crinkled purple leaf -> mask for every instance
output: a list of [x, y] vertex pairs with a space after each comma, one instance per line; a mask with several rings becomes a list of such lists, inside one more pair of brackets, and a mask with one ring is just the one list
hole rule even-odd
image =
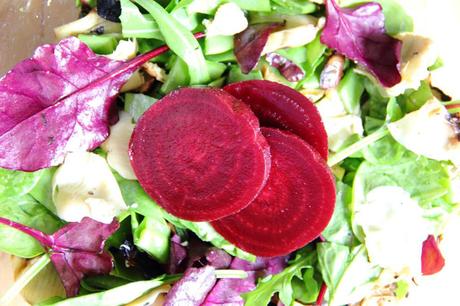
[[175, 274], [179, 272], [180, 272], [182, 264], [186, 258], [187, 256], [187, 251], [185, 247], [181, 244], [181, 238], [176, 234], [174, 234], [171, 238], [170, 251], [168, 263], [166, 268], [168, 273], [171, 274]]
[[0, 217], [0, 223], [10, 226], [27, 234], [38, 240], [42, 245], [50, 253], [50, 257], [60, 277], [66, 291], [68, 297], [77, 295], [80, 287], [80, 281], [86, 276], [109, 274], [113, 267], [112, 257], [104, 249], [105, 240], [114, 233], [119, 227], [118, 221], [115, 218], [111, 224], [105, 224], [86, 217], [81, 222], [70, 223], [62, 228], [52, 235], [47, 235], [35, 229], [17, 223]]
[[55, 45], [45, 45], [37, 48], [32, 58], [20, 62], [0, 80], [0, 167], [14, 170], [33, 171], [62, 163], [67, 152], [94, 149], [106, 139], [109, 133], [109, 124], [112, 119], [110, 115], [117, 95], [121, 87], [138, 67], [148, 60], [168, 50], [165, 46], [140, 56], [128, 62], [113, 61], [105, 57], [96, 55], [78, 39], [72, 37], [63, 40]]
[[217, 269], [225, 269], [229, 267], [232, 261], [232, 257], [227, 253], [223, 250], [213, 247], [206, 252], [205, 257], [209, 265]]
[[187, 247], [183, 246], [181, 239], [178, 235], [173, 235], [171, 239], [170, 256], [167, 268], [168, 273], [173, 274], [183, 272], [185, 268], [194, 267], [198, 268], [209, 265], [217, 269], [223, 269], [228, 268], [232, 261], [232, 257], [223, 250], [213, 247], [206, 243], [192, 236], [190, 240], [187, 243]]
[[214, 286], [216, 282], [215, 269], [209, 265], [201, 268], [188, 268], [183, 276], [171, 289], [168, 293], [165, 301], [164, 306], [175, 306], [179, 305], [184, 306], [200, 306], [203, 302], [210, 291]]
[[288, 81], [293, 82], [297, 82], [304, 78], [305, 74], [303, 70], [297, 65], [293, 62], [283, 56], [273, 52], [267, 54], [265, 58], [270, 65], [278, 70]]
[[242, 72], [246, 74], [256, 67], [265, 46], [271, 33], [283, 25], [279, 23], [272, 23], [270, 24], [258, 24], [250, 26], [247, 29], [240, 33], [235, 35], [234, 44], [234, 51], [237, 61], [239, 64]]
[[286, 255], [281, 257], [265, 258], [260, 257], [253, 263], [238, 258], [234, 258], [230, 266], [230, 269], [243, 270], [247, 271], [248, 277], [244, 279], [220, 279], [208, 295], [202, 306], [215, 306], [219, 305], [232, 306], [240, 306], [244, 305], [244, 301], [240, 294], [255, 290], [257, 279], [270, 275], [279, 273], [286, 267], [287, 261]]
[[326, 5], [327, 13], [326, 24], [321, 35], [321, 42], [326, 45], [363, 66], [367, 69], [385, 86], [390, 87], [400, 82], [401, 78], [399, 70], [401, 46], [401, 41], [390, 36], [386, 33], [384, 21], [384, 16], [381, 5], [375, 2], [371, 2], [352, 8], [340, 8], [334, 0], [326, 0]]

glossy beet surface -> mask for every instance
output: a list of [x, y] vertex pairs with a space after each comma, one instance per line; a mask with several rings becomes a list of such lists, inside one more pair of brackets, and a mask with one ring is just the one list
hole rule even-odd
[[206, 221], [218, 219], [236, 212], [249, 205], [262, 189], [268, 177], [270, 168], [270, 154], [269, 147], [259, 129], [258, 121], [248, 106], [222, 90], [207, 88], [184, 88], [174, 92], [152, 106], [140, 119], [134, 131], [130, 146], [130, 155], [132, 166], [141, 184], [148, 194], [170, 213], [181, 218], [194, 221]]
[[328, 223], [333, 213], [335, 202], [335, 190], [334, 179], [325, 163], [316, 151], [298, 137], [290, 133], [270, 128], [262, 128], [263, 134], [271, 147], [272, 161], [270, 176], [265, 187], [257, 199], [246, 208], [238, 213], [211, 223], [214, 228], [226, 239], [240, 248], [258, 256], [277, 256], [287, 254], [305, 245], [320, 235]]
[[224, 89], [235, 97], [243, 101], [250, 106], [253, 111], [260, 120], [262, 126], [266, 125], [288, 130], [292, 132], [300, 137], [316, 149], [317, 152], [325, 159], [327, 159], [328, 153], [328, 146], [327, 135], [319, 113], [313, 103], [304, 96], [295, 90], [287, 86], [275, 82], [256, 80], [251, 80], [227, 85]]

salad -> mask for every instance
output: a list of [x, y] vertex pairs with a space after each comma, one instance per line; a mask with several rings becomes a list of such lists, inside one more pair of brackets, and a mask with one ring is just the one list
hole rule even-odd
[[443, 236], [460, 214], [460, 98], [452, 84], [440, 82], [437, 74], [449, 61], [441, 56], [432, 38], [414, 32], [415, 22], [408, 9], [396, 0], [251, 0], [78, 0], [82, 18], [54, 29], [58, 43], [39, 46], [31, 57], [17, 64], [0, 79], [0, 252], [11, 255], [7, 264], [20, 271], [0, 299], [0, 305], [183, 305], [394, 305], [408, 305], [411, 294], [428, 276], [443, 272], [446, 262], [443, 252]]

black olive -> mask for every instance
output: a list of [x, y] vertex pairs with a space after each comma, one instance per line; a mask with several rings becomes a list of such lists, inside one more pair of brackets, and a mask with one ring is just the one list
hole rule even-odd
[[97, 11], [98, 15], [107, 20], [114, 22], [120, 22], [119, 15], [120, 17], [121, 11], [121, 5], [119, 0], [97, 0]]

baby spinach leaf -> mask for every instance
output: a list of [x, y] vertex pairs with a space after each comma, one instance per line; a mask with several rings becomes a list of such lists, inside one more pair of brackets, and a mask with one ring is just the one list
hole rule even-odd
[[[51, 233], [55, 231], [62, 225], [61, 221], [57, 218], [49, 211], [30, 196], [26, 195], [21, 197], [11, 197], [6, 199], [0, 200], [0, 217], [8, 219], [28, 226], [47, 233]], [[36, 257], [44, 252], [43, 247], [32, 237], [13, 228], [4, 225], [0, 225], [0, 251], [8, 253], [19, 257], [30, 258]]]
[[341, 182], [337, 182], [336, 185], [336, 203], [333, 215], [326, 229], [322, 232], [322, 236], [327, 240], [325, 241], [333, 242], [345, 245], [351, 246], [354, 240], [354, 236], [351, 227], [351, 214], [350, 207], [351, 203], [352, 189], [347, 185]]
[[12, 197], [18, 197], [26, 194], [31, 191], [34, 187], [40, 180], [45, 171], [28, 172], [14, 171], [0, 168], [0, 201], [7, 198]]
[[52, 168], [48, 168], [39, 171], [43, 172], [39, 180], [32, 190], [29, 193], [32, 197], [49, 210], [55, 214], [56, 214], [56, 208], [53, 201], [52, 196], [52, 179], [57, 168], [56, 167]]
[[124, 106], [124, 110], [130, 114], [133, 120], [137, 122], [143, 113], [158, 100], [152, 97], [142, 94], [127, 93], [125, 95]]
[[338, 244], [327, 242], [317, 243], [318, 259], [321, 272], [328, 289], [328, 303], [332, 305], [339, 305], [346, 304], [350, 301], [360, 300], [364, 297], [369, 294], [373, 287], [376, 280], [381, 272], [381, 268], [377, 266], [373, 266], [368, 262], [367, 255], [364, 245], [360, 245], [350, 250], [349, 247]]
[[209, 82], [209, 75], [203, 53], [202, 52], [200, 46], [195, 38], [186, 28], [173, 18], [161, 5], [154, 1], [142, 0], [133, 0], [140, 5], [150, 13], [158, 25], [166, 43], [174, 53], [176, 53], [181, 59], [187, 63], [191, 82], [193, 84], [199, 84]]
[[426, 158], [422, 156], [418, 156], [411, 152], [405, 150], [401, 159], [396, 163], [391, 164], [381, 163], [371, 163], [366, 161], [361, 164], [356, 174], [353, 186], [353, 205], [357, 205], [365, 200], [366, 194], [373, 189], [380, 186], [398, 186], [402, 188], [406, 191], [423, 206], [437, 199], [441, 199], [449, 196], [451, 187], [448, 173], [444, 166], [440, 162]]

